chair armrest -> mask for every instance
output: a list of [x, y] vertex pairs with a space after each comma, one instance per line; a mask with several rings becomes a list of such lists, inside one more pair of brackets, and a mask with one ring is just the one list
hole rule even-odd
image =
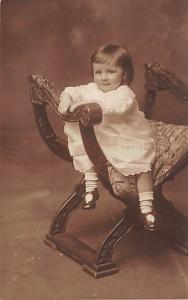
[[182, 103], [184, 104], [188, 104], [188, 87], [176, 74], [157, 63], [146, 63], [145, 66], [145, 107], [144, 111], [146, 118], [150, 117], [155, 101], [157, 91], [164, 90], [168, 91], [171, 94], [175, 97], [177, 101]]
[[78, 121], [75, 117], [73, 113], [69, 113], [61, 114], [58, 111], [58, 107], [60, 102], [60, 98], [61, 90], [58, 86], [51, 82], [43, 76], [41, 75], [30, 75], [29, 78], [30, 93], [31, 97], [32, 104], [36, 106], [37, 108], [37, 105], [44, 105], [42, 106], [48, 105], [52, 108], [59, 117], [65, 121], [68, 121], [73, 122]]
[[44, 76], [40, 75], [30, 75], [28, 78], [29, 82], [31, 95], [34, 97], [32, 97], [32, 101], [33, 103], [42, 104], [49, 104], [56, 112], [60, 101], [59, 99], [61, 91], [60, 88], [53, 83], [46, 79]]
[[28, 77], [31, 102], [33, 107], [34, 115], [39, 132], [43, 140], [50, 150], [62, 159], [72, 162], [72, 158], [69, 152], [67, 143], [67, 139], [62, 139], [57, 136], [52, 127], [50, 123], [46, 109], [46, 106], [49, 105], [59, 117], [65, 121], [68, 120], [72, 121], [76, 121], [72, 115], [68, 116], [63, 116], [58, 112], [58, 108], [60, 100], [59, 99], [61, 91], [56, 85], [48, 80], [44, 77], [40, 75], [32, 75]]
[[100, 123], [102, 120], [102, 110], [99, 104], [94, 102], [92, 103], [82, 104], [75, 109], [73, 113], [73, 116], [79, 121], [80, 121], [83, 126], [86, 127]]

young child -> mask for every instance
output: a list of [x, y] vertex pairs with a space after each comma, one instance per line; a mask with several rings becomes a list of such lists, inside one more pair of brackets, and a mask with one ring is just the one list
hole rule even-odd
[[[145, 229], [150, 230], [154, 230], [158, 229], [157, 218], [153, 205], [153, 201], [152, 178], [151, 174], [152, 164], [155, 154], [155, 150], [154, 141], [151, 128], [148, 121], [139, 109], [134, 92], [129, 88], [134, 76], [134, 70], [131, 57], [127, 49], [118, 45], [101, 45], [91, 56], [91, 63], [93, 75], [93, 82], [79, 86], [65, 88], [60, 97], [60, 102], [58, 110], [61, 113], [72, 111], [79, 105], [84, 103], [97, 102], [101, 106], [103, 113], [103, 118], [101, 123], [95, 126], [95, 131], [97, 139], [108, 161], [121, 173], [125, 176], [132, 175], [136, 175], [141, 216]], [[95, 207], [95, 201], [98, 197], [97, 183], [98, 179], [97, 174], [93, 165], [86, 153], [81, 138], [78, 123], [66, 122], [64, 130], [68, 137], [68, 144], [70, 153], [73, 158], [73, 162], [75, 169], [85, 174], [85, 185], [86, 191], [82, 207], [86, 210], [91, 209]]]

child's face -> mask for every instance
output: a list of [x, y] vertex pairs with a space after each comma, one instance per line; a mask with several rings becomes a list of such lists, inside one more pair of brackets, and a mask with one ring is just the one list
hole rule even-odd
[[122, 68], [118, 66], [113, 63], [93, 63], [93, 67], [94, 81], [99, 89], [105, 92], [116, 89], [117, 88], [121, 85], [124, 79], [124, 72]]

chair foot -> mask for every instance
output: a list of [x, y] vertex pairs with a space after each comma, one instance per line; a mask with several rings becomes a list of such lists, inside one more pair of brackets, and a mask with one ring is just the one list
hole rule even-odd
[[47, 234], [45, 241], [44, 239], [45, 244], [46, 244], [51, 247], [55, 250], [57, 250], [64, 254], [68, 256], [83, 266], [83, 270], [95, 278], [100, 278], [111, 275], [118, 272], [118, 269], [115, 264], [111, 261], [105, 262], [107, 263], [98, 263], [97, 256], [97, 251], [90, 247], [86, 244], [73, 236], [67, 233], [59, 233], [61, 234], [57, 234], [53, 235]]
[[99, 265], [94, 265], [91, 267], [87, 265], [83, 265], [83, 270], [89, 274], [90, 275], [97, 279], [100, 278], [115, 274], [116, 273], [119, 271], [115, 264], [111, 262], [112, 263], [108, 263]]

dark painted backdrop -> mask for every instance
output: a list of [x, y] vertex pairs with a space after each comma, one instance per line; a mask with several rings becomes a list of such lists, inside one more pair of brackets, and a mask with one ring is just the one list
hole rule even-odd
[[[89, 64], [89, 55], [98, 45], [108, 42], [126, 44], [132, 53], [135, 67], [135, 79], [132, 87], [136, 93], [141, 107], [144, 91], [143, 82], [143, 63], [157, 61], [175, 72], [188, 83], [188, 4], [188, 0], [39, 0], [3, 0], [1, 4], [2, 16], [2, 23], [3, 69], [3, 90], [1, 96], [1, 111], [0, 128], [31, 128], [35, 126], [30, 103], [27, 82], [27, 75], [32, 74], [42, 74], [60, 86], [79, 84], [90, 81]], [[187, 108], [177, 102], [166, 94], [162, 93], [154, 115], [155, 119], [185, 124], [188, 118]]]

